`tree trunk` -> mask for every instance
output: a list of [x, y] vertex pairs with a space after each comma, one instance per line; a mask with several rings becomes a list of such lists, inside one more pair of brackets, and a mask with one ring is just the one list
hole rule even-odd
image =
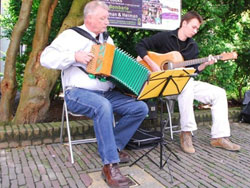
[[9, 122], [13, 117], [13, 107], [17, 89], [16, 74], [16, 57], [18, 54], [21, 38], [24, 32], [27, 28], [29, 24], [29, 18], [31, 10], [32, 4], [32, 0], [23, 0], [18, 20], [14, 27], [11, 38], [11, 41], [7, 51], [4, 73], [4, 78], [1, 83], [1, 90], [2, 96], [1, 94], [0, 111], [0, 121], [3, 122]]
[[63, 22], [62, 27], [60, 29], [59, 33], [60, 33], [66, 29], [70, 28], [71, 27], [83, 24], [83, 9], [86, 4], [92, 0], [74, 0], [73, 2], [70, 10], [69, 13]]
[[50, 102], [49, 101], [49, 94], [58, 75], [58, 72], [49, 70], [42, 67], [40, 65], [39, 59], [41, 52], [47, 44], [51, 25], [51, 21], [53, 17], [54, 9], [56, 8], [58, 0], [49, 1], [47, 0], [41, 0], [37, 16], [35, 32], [32, 45], [32, 51], [30, 55], [24, 71], [24, 77], [20, 99], [16, 114], [13, 121], [14, 124], [34, 123], [35, 122], [41, 120], [45, 112], [48, 110]]
[[[33, 42], [33, 46], [31, 54], [29, 60], [26, 65], [20, 101], [14, 120], [14, 124], [35, 123], [44, 120], [45, 117], [50, 105], [50, 100], [49, 96], [52, 89], [60, 73], [59, 71], [47, 69], [40, 65], [40, 55], [46, 44], [48, 40], [49, 31], [47, 23], [52, 23], [48, 20], [52, 20], [52, 15], [48, 16], [48, 2], [47, 4], [43, 1], [41, 1], [37, 18], [36, 30]], [[59, 32], [59, 33], [66, 29], [83, 23], [83, 8], [88, 1], [88, 0], [83, 1], [81, 0], [74, 0], [68, 15], [65, 19]]]

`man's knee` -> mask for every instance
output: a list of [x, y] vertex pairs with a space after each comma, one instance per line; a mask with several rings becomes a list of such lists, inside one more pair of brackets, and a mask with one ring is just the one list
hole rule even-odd
[[137, 112], [138, 110], [141, 114], [146, 116], [147, 115], [149, 111], [148, 107], [146, 103], [142, 101], [138, 101], [136, 105], [135, 104], [136, 110]]
[[96, 113], [98, 114], [102, 113], [100, 114], [105, 113], [113, 113], [112, 107], [111, 103], [107, 100], [103, 99], [105, 100], [100, 101], [100, 103], [97, 107], [96, 109]]

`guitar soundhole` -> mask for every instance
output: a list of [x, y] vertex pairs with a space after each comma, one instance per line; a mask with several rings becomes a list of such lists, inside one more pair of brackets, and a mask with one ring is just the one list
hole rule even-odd
[[162, 70], [167, 70], [168, 68], [168, 64], [166, 63], [164, 63], [162, 67]]
[[162, 63], [161, 66], [161, 70], [168, 70], [169, 69], [168, 65], [168, 61], [167, 63], [166, 61]]

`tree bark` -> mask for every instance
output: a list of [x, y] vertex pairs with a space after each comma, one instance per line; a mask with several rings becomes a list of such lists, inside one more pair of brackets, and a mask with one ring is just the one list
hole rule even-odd
[[33, 123], [42, 119], [44, 113], [48, 110], [50, 102], [49, 101], [49, 94], [53, 86], [53, 81], [57, 79], [58, 73], [55, 71], [50, 71], [40, 66], [39, 58], [42, 51], [47, 44], [51, 26], [51, 21], [53, 17], [54, 10], [57, 6], [58, 0], [49, 1], [47, 0], [42, 0], [39, 7], [37, 16], [35, 32], [32, 45], [32, 51], [26, 64], [23, 83], [20, 97], [20, 101], [14, 118], [12, 123], [16, 124]]
[[1, 83], [1, 90], [2, 96], [1, 94], [0, 111], [0, 121], [3, 122], [10, 122], [13, 117], [13, 108], [15, 100], [16, 93], [17, 91], [16, 70], [16, 57], [18, 54], [21, 38], [24, 32], [27, 28], [29, 24], [29, 19], [33, 0], [23, 0], [18, 20], [14, 27], [12, 34], [10, 43], [7, 51], [5, 65], [4, 74], [4, 78]]
[[[34, 123], [38, 122], [43, 121], [49, 108], [50, 104], [50, 100], [49, 96], [52, 89], [57, 80], [60, 73], [59, 71], [47, 69], [40, 65], [40, 54], [47, 44], [49, 32], [49, 23], [51, 23], [52, 18], [52, 14], [49, 15], [48, 9], [50, 5], [46, 1], [41, 1], [37, 18], [37, 23], [36, 28], [31, 55], [26, 65], [24, 76], [24, 80], [22, 88], [20, 102], [14, 120], [14, 124]], [[68, 15], [67, 16], [64, 21], [59, 32], [60, 33], [66, 29], [83, 23], [83, 8], [89, 0], [81, 1], [83, 0], [74, 0]]]

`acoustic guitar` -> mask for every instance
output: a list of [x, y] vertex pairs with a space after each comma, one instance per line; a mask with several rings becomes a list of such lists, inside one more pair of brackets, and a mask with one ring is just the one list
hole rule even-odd
[[[206, 62], [208, 62], [209, 57], [200, 58], [191, 60], [184, 61], [183, 57], [182, 56], [180, 52], [174, 51], [168, 53], [162, 54], [150, 51], [149, 50], [148, 55], [155, 63], [156, 63], [160, 66], [161, 70], [167, 70], [172, 69], [189, 66], [199, 64]], [[220, 55], [212, 56], [217, 60], [221, 60], [225, 61], [226, 60], [237, 59], [237, 53], [235, 52], [231, 52], [229, 53], [221, 53]], [[140, 63], [146, 67], [151, 71], [152, 71], [151, 67], [143, 60], [141, 58], [137, 58], [137, 59], [139, 62]]]

